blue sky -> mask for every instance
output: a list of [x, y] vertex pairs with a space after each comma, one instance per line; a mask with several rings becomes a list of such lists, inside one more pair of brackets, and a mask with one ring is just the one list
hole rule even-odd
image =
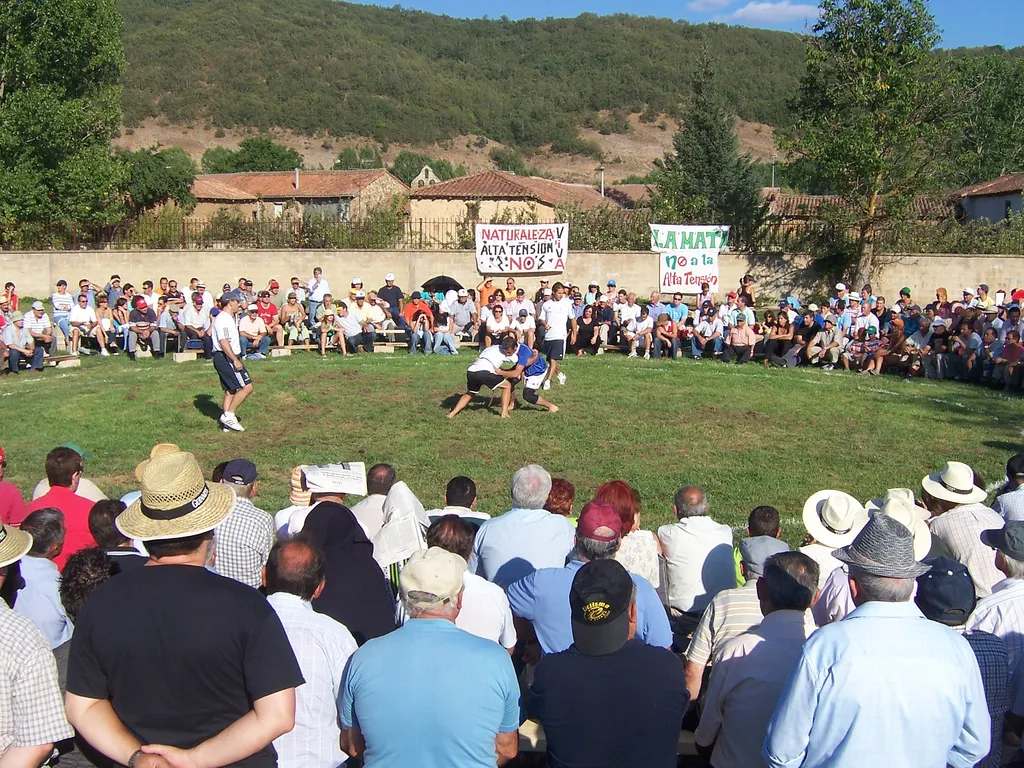
[[[585, 12], [608, 14], [621, 12], [686, 20], [692, 22], [714, 21], [798, 32], [808, 30], [817, 7], [817, 0], [520, 0], [514, 4], [504, 0], [404, 0], [403, 7], [462, 17], [488, 16], [496, 18], [506, 15], [512, 18], [559, 16], [570, 17]], [[1008, 48], [1024, 45], [1024, 0], [931, 0], [930, 6], [943, 32], [943, 46], [948, 47], [992, 45], [1002, 45]]]

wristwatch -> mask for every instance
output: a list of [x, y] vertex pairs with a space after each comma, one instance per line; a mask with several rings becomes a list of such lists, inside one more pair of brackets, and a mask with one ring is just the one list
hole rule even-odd
[[139, 757], [145, 754], [141, 748], [135, 751], [130, 757], [127, 764], [127, 768], [136, 768], [136, 764]]

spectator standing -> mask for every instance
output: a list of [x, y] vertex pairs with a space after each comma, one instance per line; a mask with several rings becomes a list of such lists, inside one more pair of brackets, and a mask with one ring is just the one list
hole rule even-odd
[[[530, 689], [529, 709], [545, 728], [549, 766], [587, 766], [591, 768], [617, 768], [621, 766], [643, 766], [647, 768], [675, 768], [680, 724], [689, 702], [678, 661], [666, 649], [654, 647], [636, 638], [638, 609], [635, 580], [615, 560], [603, 559], [588, 563], [577, 571], [570, 586], [568, 609], [571, 617], [572, 645], [564, 651], [543, 657], [537, 665]], [[602, 695], [580, 696], [580, 681], [595, 681]], [[611, 727], [595, 727], [599, 723], [615, 724]]]
[[483, 522], [476, 535], [473, 552], [469, 562], [470, 571], [504, 587], [540, 568], [561, 568], [574, 547], [575, 529], [566, 518], [548, 512], [544, 508], [551, 486], [551, 475], [540, 465], [526, 465], [513, 475], [511, 485], [512, 509], [507, 513]]
[[[45, 466], [47, 479], [50, 487], [46, 493], [29, 503], [24, 509], [26, 515], [41, 509], [56, 508], [64, 514], [66, 530], [62, 550], [53, 558], [58, 568], [62, 568], [68, 557], [78, 551], [96, 545], [88, 528], [88, 519], [93, 502], [76, 494], [84, 469], [84, 461], [81, 455], [71, 448], [62, 446], [52, 450], [47, 454]], [[13, 520], [13, 524], [20, 524], [23, 520]]]
[[[144, 541], [151, 556], [150, 566], [136, 570], [130, 578], [114, 578], [95, 590], [79, 613], [69, 659], [67, 708], [69, 719], [87, 742], [120, 765], [136, 765], [141, 754], [159, 754], [175, 765], [228, 765], [245, 761], [250, 766], [274, 766], [273, 740], [294, 727], [295, 688], [303, 683], [301, 672], [278, 616], [258, 592], [208, 570], [214, 529], [228, 516], [234, 499], [228, 487], [206, 483], [194, 455], [178, 452], [154, 457], [143, 471], [141, 496], [116, 521], [123, 534]], [[160, 707], [153, 708], [153, 691], [160, 691]]]
[[[59, 688], [56, 664], [48, 643], [30, 620], [14, 612], [4, 600], [0, 600], [0, 762], [14, 766], [38, 766], [49, 758], [55, 743], [73, 737], [73, 731], [66, 718]], [[23, 558], [32, 546], [31, 536], [20, 530], [0, 524], [0, 587], [17, 572], [15, 564]]]
[[58, 589], [61, 576], [53, 560], [60, 554], [64, 542], [65, 532], [64, 514], [53, 508], [45, 508], [34, 511], [23, 520], [20, 528], [32, 537], [32, 547], [20, 563], [20, 570], [25, 586], [19, 591], [14, 610], [32, 621], [44, 636], [52, 649], [68, 641], [72, 635], [73, 627], [61, 602]]
[[920, 611], [910, 602], [916, 579], [930, 568], [914, 560], [912, 532], [889, 515], [876, 515], [869, 520], [852, 544], [837, 551], [836, 556], [850, 566], [850, 586], [857, 609], [845, 619], [817, 630], [806, 642], [769, 725], [762, 755], [769, 767], [796, 766], [929, 765], [973, 766], [988, 753], [990, 724], [980, 672], [969, 643], [948, 628], [923, 620]]
[[20, 521], [25, 517], [23, 496], [18, 488], [12, 483], [4, 479], [7, 465], [6, 455], [2, 447], [0, 447], [0, 524], [8, 525], [16, 520]]
[[459, 556], [436, 547], [415, 553], [401, 573], [401, 597], [410, 620], [395, 632], [367, 643], [352, 656], [345, 679], [341, 706], [342, 746], [349, 755], [362, 759], [367, 768], [390, 765], [459, 766], [463, 768], [492, 768], [514, 758], [518, 752], [519, 686], [510, 657], [499, 645], [458, 629], [455, 624], [464, 598], [463, 576], [467, 563]]
[[336, 768], [349, 758], [341, 749], [338, 705], [341, 697], [342, 677], [348, 661], [357, 648], [356, 641], [345, 626], [313, 609], [311, 601], [323, 591], [325, 580], [324, 558], [321, 550], [300, 539], [275, 543], [266, 565], [265, 580], [269, 603], [281, 621], [306, 683], [296, 690], [295, 728], [273, 740], [280, 768]]
[[[1016, 453], [1007, 462], [1006, 469], [1007, 483], [993, 501], [992, 509], [1007, 521], [1024, 521], [1024, 453]], [[2, 469], [0, 469], [0, 480], [2, 480]], [[0, 462], [2, 462], [2, 453], [0, 453]]]
[[690, 634], [696, 627], [705, 609], [715, 595], [721, 591], [735, 586], [735, 570], [732, 552], [732, 531], [728, 526], [715, 522], [708, 514], [708, 501], [703, 490], [695, 486], [686, 486], [676, 491], [673, 508], [678, 522], [658, 528], [658, 534], [667, 564], [668, 596], [670, 616], [680, 649], [684, 650]]
[[787, 680], [796, 664], [804, 643], [814, 630], [814, 625], [807, 622], [808, 611], [817, 595], [818, 564], [800, 552], [784, 552], [768, 557], [756, 588], [763, 618], [757, 626], [723, 644], [713, 666], [699, 726], [694, 734], [697, 751], [716, 768], [745, 768], [762, 765], [761, 752], [768, 726]]
[[252, 501], [258, 491], [258, 473], [255, 464], [248, 459], [241, 458], [228, 461], [224, 468], [221, 483], [232, 490], [234, 498], [228, 517], [215, 528], [216, 550], [215, 571], [221, 575], [257, 589], [262, 585], [262, 572], [276, 537], [273, 520], [270, 514], [256, 507]]
[[375, 464], [367, 471], [367, 487], [368, 495], [350, 509], [370, 540], [378, 533], [383, 525], [384, 517], [383, 506], [388, 493], [397, 480], [397, 473], [392, 465], [384, 464]]
[[307, 285], [308, 300], [309, 302], [308, 314], [311, 319], [316, 319], [316, 312], [324, 300], [324, 296], [331, 293], [327, 280], [323, 278], [322, 269], [318, 266], [313, 268], [312, 278], [308, 280]]
[[399, 329], [402, 329], [402, 321], [405, 319], [402, 317], [403, 303], [405, 295], [401, 288], [396, 285], [396, 278], [394, 273], [388, 272], [384, 277], [385, 285], [377, 291], [378, 296], [387, 306], [386, 311], [389, 316], [396, 324]]

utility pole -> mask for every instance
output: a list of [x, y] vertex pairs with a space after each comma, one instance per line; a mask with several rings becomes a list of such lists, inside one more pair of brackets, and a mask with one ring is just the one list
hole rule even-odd
[[772, 169], [771, 186], [773, 189], [775, 188], [776, 178], [775, 174], [777, 154], [773, 152], [772, 161]]
[[601, 197], [604, 198], [605, 196], [605, 168], [603, 164], [599, 168], [601, 174], [600, 179], [600, 189]]

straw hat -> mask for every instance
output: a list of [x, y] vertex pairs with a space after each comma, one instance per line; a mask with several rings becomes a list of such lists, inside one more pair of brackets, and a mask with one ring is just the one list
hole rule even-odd
[[228, 516], [235, 498], [233, 491], [223, 484], [207, 484], [197, 461], [192, 454], [179, 451], [157, 456], [151, 459], [141, 475], [141, 497], [116, 518], [116, 526], [127, 537], [143, 541], [158, 539], [175, 539], [201, 534], [213, 529]]
[[290, 483], [291, 489], [289, 497], [290, 503], [295, 506], [310, 506], [311, 502], [311, 492], [306, 489], [304, 485], [303, 471], [307, 465], [299, 465], [293, 469], [290, 479]]
[[866, 511], [857, 499], [845, 492], [834, 490], [822, 490], [812, 495], [804, 504], [802, 516], [805, 527], [815, 540], [827, 547], [841, 548], [852, 542], [867, 520]]
[[914, 492], [908, 488], [893, 488], [887, 490], [883, 496], [869, 500], [865, 503], [865, 507], [869, 514], [882, 508], [886, 501], [893, 499], [898, 499], [905, 502], [913, 508], [917, 517], [923, 521], [928, 520], [930, 516], [929, 512], [925, 509], [917, 504]]
[[176, 444], [166, 443], [158, 443], [151, 449], [149, 459], [140, 462], [135, 469], [134, 473], [138, 481], [141, 482], [143, 473], [152, 459], [158, 456], [179, 452], [180, 448]]
[[974, 473], [970, 466], [962, 462], [948, 461], [940, 472], [931, 474], [922, 479], [922, 488], [934, 498], [963, 504], [983, 502], [987, 496], [986, 490], [975, 486], [974, 481]]
[[913, 547], [915, 560], [922, 560], [927, 557], [931, 549], [932, 540], [929, 527], [918, 513], [919, 508], [899, 498], [889, 498], [880, 508], [869, 513], [872, 517], [881, 514], [887, 515], [898, 521], [911, 531], [914, 538]]
[[14, 527], [0, 524], [0, 567], [5, 567], [21, 559], [31, 548], [33, 541], [31, 534]]

